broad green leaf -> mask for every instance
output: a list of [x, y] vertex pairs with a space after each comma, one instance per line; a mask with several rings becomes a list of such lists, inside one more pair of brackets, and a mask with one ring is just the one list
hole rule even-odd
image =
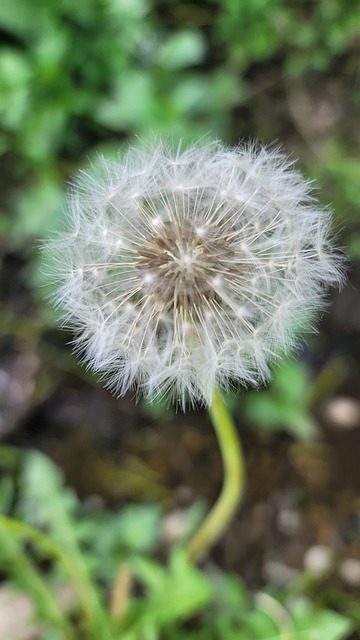
[[14, 535], [11, 521], [0, 517], [0, 571], [7, 569], [19, 586], [26, 590], [35, 602], [39, 616], [40, 616], [54, 624], [65, 634], [65, 638], [69, 640], [75, 640], [75, 635], [66, 619], [66, 615], [62, 611], [56, 598], [49, 589], [45, 578], [31, 560]]
[[149, 551], [154, 548], [158, 540], [160, 525], [160, 518], [161, 516], [160, 509], [150, 505], [132, 505], [124, 509], [119, 519], [119, 529], [121, 542], [130, 550], [137, 552], [144, 552]]
[[170, 69], [179, 69], [197, 64], [201, 62], [205, 54], [205, 43], [200, 32], [193, 30], [180, 30], [170, 37], [159, 48], [157, 57], [157, 61], [162, 67]]
[[[185, 619], [199, 611], [209, 602], [211, 595], [211, 587], [209, 582], [198, 569], [191, 565], [183, 550], [174, 549], [171, 556], [169, 566], [166, 570], [139, 558], [134, 561], [133, 568], [136, 576], [147, 584], [149, 590], [146, 602], [146, 610], [142, 613], [147, 625], [150, 621], [154, 625], [161, 628], [177, 620]], [[138, 620], [135, 623], [135, 628], [141, 627], [144, 623]]]
[[0, 3], [0, 25], [5, 30], [13, 31], [15, 33], [21, 34], [27, 31], [30, 25], [32, 26], [36, 17], [30, 3], [24, 2], [24, 0], [2, 0]]
[[47, 173], [45, 172], [28, 188], [24, 187], [18, 196], [16, 204], [17, 212], [17, 218], [13, 228], [13, 233], [19, 237], [44, 237], [57, 228], [63, 218], [64, 194], [64, 190], [59, 178], [56, 174], [51, 171]]
[[299, 599], [291, 606], [291, 613], [293, 621], [297, 631], [297, 636], [296, 640], [341, 640], [345, 639], [351, 630], [351, 622], [343, 616], [335, 612], [329, 611], [317, 611], [311, 608], [310, 604], [305, 600]]
[[102, 99], [95, 105], [94, 114], [96, 120], [100, 123], [116, 131], [128, 130], [133, 127], [143, 127], [150, 122], [153, 112], [156, 107], [154, 91], [155, 89], [151, 76], [143, 71], [133, 69], [132, 72], [118, 79], [114, 84], [111, 95]]

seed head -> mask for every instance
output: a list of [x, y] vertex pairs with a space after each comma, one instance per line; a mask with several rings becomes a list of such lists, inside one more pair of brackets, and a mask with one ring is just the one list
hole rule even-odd
[[217, 142], [204, 143], [177, 150], [157, 141], [146, 149], [129, 147], [122, 162], [101, 158], [99, 167], [80, 174], [70, 193], [67, 230], [45, 245], [56, 262], [57, 288], [55, 299], [63, 313], [64, 323], [76, 332], [75, 345], [90, 366], [102, 375], [112, 389], [120, 396], [134, 385], [150, 398], [168, 394], [184, 407], [187, 401], [210, 403], [215, 386], [224, 388], [233, 383], [257, 385], [269, 378], [269, 365], [292, 346], [299, 328], [311, 328], [315, 312], [323, 306], [324, 294], [329, 285], [340, 284], [343, 278], [342, 256], [332, 248], [329, 211], [321, 208], [312, 195], [308, 183], [278, 150], [251, 145], [228, 148]]

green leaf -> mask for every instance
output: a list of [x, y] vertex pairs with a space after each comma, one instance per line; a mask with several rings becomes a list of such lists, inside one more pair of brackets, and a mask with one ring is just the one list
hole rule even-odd
[[21, 498], [19, 502], [18, 512], [21, 518], [33, 526], [39, 528], [47, 527], [53, 530], [60, 543], [66, 545], [67, 539], [61, 539], [62, 530], [58, 523], [62, 521], [66, 512], [66, 518], [74, 511], [78, 504], [75, 494], [69, 489], [64, 489], [62, 473], [45, 455], [35, 451], [29, 451], [25, 458], [21, 476]]
[[169, 69], [179, 69], [191, 66], [199, 63], [203, 60], [205, 53], [205, 44], [200, 32], [193, 30], [179, 30], [160, 46], [157, 55], [157, 62], [163, 67]]
[[149, 9], [149, 4], [148, 0], [108, 0], [109, 9], [112, 14], [115, 15], [123, 20], [126, 19], [137, 19], [141, 18], [146, 15]]
[[273, 389], [282, 394], [291, 402], [305, 402], [309, 391], [310, 382], [308, 369], [299, 361], [291, 359], [292, 360], [287, 360], [279, 367], [275, 370], [272, 385]]
[[0, 513], [6, 513], [10, 506], [14, 493], [14, 484], [12, 479], [10, 476], [6, 476], [1, 480], [0, 487]]
[[2, 0], [0, 3], [0, 25], [6, 30], [20, 34], [27, 31], [30, 25], [32, 25], [35, 18], [34, 10], [30, 3], [25, 2], [22, 0]]
[[[240, 640], [246, 639], [257, 640], [282, 640], [280, 635], [278, 626], [268, 615], [261, 611], [257, 610], [246, 613], [244, 617], [244, 626], [246, 630], [244, 635], [240, 636]], [[295, 638], [291, 638], [291, 640], [295, 640]]]
[[154, 85], [150, 75], [142, 71], [134, 69], [128, 74], [117, 80], [114, 84], [111, 96], [106, 97], [99, 101], [94, 111], [96, 121], [116, 131], [120, 131], [130, 129], [134, 127], [145, 127], [150, 120], [155, 107]]
[[3, 48], [0, 52], [0, 93], [1, 97], [0, 110], [0, 115], [2, 122], [2, 126], [11, 130], [15, 130], [22, 127], [23, 121], [28, 111], [31, 92], [31, 80], [32, 70], [29, 61], [24, 54], [9, 47], [10, 48]]
[[159, 532], [161, 515], [160, 508], [152, 505], [132, 505], [124, 509], [119, 518], [119, 526], [120, 540], [129, 550], [137, 552], [149, 552], [157, 544]]
[[266, 430], [284, 430], [296, 437], [305, 440], [310, 440], [316, 438], [318, 433], [316, 422], [309, 409], [309, 403], [311, 396], [311, 386], [308, 372], [303, 364], [293, 360], [288, 360], [280, 367], [275, 370], [272, 382], [267, 389], [249, 393], [244, 399], [245, 412], [254, 425]]
[[140, 557], [133, 561], [133, 569], [137, 578], [147, 586], [148, 590], [146, 601], [142, 605], [142, 614], [134, 617], [130, 609], [129, 614], [130, 626], [127, 630], [136, 631], [142, 631], [146, 628], [163, 629], [175, 621], [186, 619], [198, 612], [211, 600], [211, 588], [210, 584], [203, 574], [189, 562], [183, 549], [173, 549], [168, 570]]
[[48, 620], [60, 628], [65, 635], [70, 640], [74, 640], [75, 636], [62, 611], [55, 597], [49, 589], [45, 579], [26, 553], [14, 535], [12, 521], [5, 518], [0, 517], [0, 565], [1, 569], [8, 568], [13, 578], [15, 577], [19, 585], [27, 591], [35, 601], [39, 615], [44, 619]]
[[348, 247], [348, 253], [351, 258], [357, 260], [359, 260], [360, 256], [360, 234], [356, 233], [353, 233], [350, 238], [349, 240]]
[[[77, 505], [77, 499], [72, 491], [64, 489], [62, 485], [62, 475], [52, 462], [45, 456], [38, 452], [31, 452], [26, 455], [22, 477], [22, 497], [19, 507], [20, 515], [34, 526], [47, 528], [55, 545], [55, 553], [59, 558], [73, 582], [83, 609], [90, 638], [97, 638], [101, 632], [103, 640], [110, 640], [109, 629], [110, 622], [100, 599], [96, 585], [92, 583], [86, 562], [79, 546], [71, 515]], [[21, 523], [17, 523], [17, 527], [22, 532]], [[44, 539], [38, 534], [39, 540]], [[32, 535], [36, 538], [36, 532]]]
[[308, 601], [304, 599], [299, 599], [292, 605], [291, 610], [292, 617], [297, 633], [296, 640], [344, 640], [351, 630], [351, 625], [350, 621], [340, 614], [330, 611], [316, 611], [312, 609]]
[[27, 188], [24, 187], [19, 194], [16, 202], [17, 218], [13, 228], [13, 233], [19, 237], [41, 237], [46, 236], [60, 225], [60, 222], [63, 218], [64, 190], [57, 175], [51, 171], [42, 174], [32, 185]]

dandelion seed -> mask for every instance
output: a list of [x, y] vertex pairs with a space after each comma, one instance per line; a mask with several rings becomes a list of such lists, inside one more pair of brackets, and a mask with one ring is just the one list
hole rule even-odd
[[182, 151], [157, 142], [147, 149], [129, 148], [124, 163], [101, 158], [100, 168], [81, 173], [69, 196], [68, 229], [45, 246], [56, 262], [58, 285], [55, 299], [63, 314], [64, 323], [76, 332], [75, 345], [90, 366], [102, 375], [119, 396], [134, 386], [151, 398], [168, 394], [182, 405], [199, 402], [210, 404], [214, 388], [226, 388], [235, 383], [255, 385], [268, 379], [270, 364], [294, 345], [296, 325], [312, 329], [315, 312], [322, 308], [327, 286], [341, 284], [343, 277], [341, 253], [333, 249], [327, 210], [322, 209], [313, 197], [308, 183], [280, 151], [252, 145], [227, 148], [216, 142], [194, 145]]

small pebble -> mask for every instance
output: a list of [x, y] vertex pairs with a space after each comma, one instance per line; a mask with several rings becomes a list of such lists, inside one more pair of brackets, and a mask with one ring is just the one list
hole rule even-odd
[[336, 397], [328, 401], [325, 405], [323, 410], [323, 414], [326, 420], [334, 427], [342, 429], [353, 429], [360, 425], [360, 403], [358, 400], [345, 396], [343, 397]]
[[340, 566], [339, 570], [339, 574], [343, 581], [349, 586], [354, 588], [360, 586], [360, 561], [352, 558], [348, 558], [343, 561]]
[[292, 536], [298, 533], [301, 525], [301, 518], [299, 512], [288, 508], [284, 508], [279, 511], [277, 518], [277, 525], [280, 532], [285, 535]]
[[163, 520], [161, 530], [161, 537], [163, 541], [167, 545], [172, 545], [182, 539], [187, 532], [188, 524], [188, 517], [187, 519], [188, 512], [187, 510], [177, 509], [166, 515]]
[[299, 572], [295, 569], [283, 563], [276, 561], [270, 560], [265, 562], [263, 571], [266, 582], [270, 583], [270, 584], [280, 588], [284, 588], [290, 583], [298, 576]]
[[304, 556], [303, 562], [304, 564], [304, 568], [313, 572], [316, 576], [320, 578], [324, 576], [331, 570], [333, 566], [333, 562], [334, 558], [332, 549], [324, 545], [314, 545], [307, 550]]

